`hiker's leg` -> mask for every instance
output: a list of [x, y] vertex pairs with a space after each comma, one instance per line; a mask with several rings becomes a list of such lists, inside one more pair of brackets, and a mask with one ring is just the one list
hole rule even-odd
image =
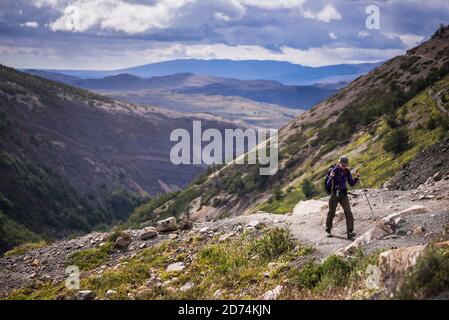
[[331, 195], [329, 201], [329, 210], [327, 215], [326, 224], [326, 231], [329, 232], [331, 231], [333, 223], [334, 215], [335, 217], [336, 208], [338, 204], [338, 199], [333, 195]]
[[343, 208], [345, 216], [346, 221], [347, 231], [348, 233], [352, 233], [354, 228], [354, 224], [353, 217], [350, 205], [349, 198], [347, 195], [342, 195], [339, 201]]

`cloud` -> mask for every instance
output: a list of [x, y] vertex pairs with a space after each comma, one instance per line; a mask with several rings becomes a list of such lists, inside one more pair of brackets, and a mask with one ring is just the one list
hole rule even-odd
[[312, 11], [308, 9], [309, 10], [304, 11], [304, 17], [321, 21], [328, 23], [332, 21], [333, 20], [341, 20], [342, 16], [341, 15], [332, 5], [328, 4], [326, 4], [324, 8], [321, 11], [317, 12], [312, 12]]
[[22, 27], [26, 27], [36, 29], [39, 27], [39, 23], [35, 21], [27, 21], [29, 22], [21, 23], [20, 26]]
[[287, 9], [302, 8], [303, 4], [307, 1], [305, 0], [251, 0], [239, 0], [240, 3], [245, 6], [249, 6], [272, 10], [275, 9]]
[[124, 32], [130, 34], [139, 34], [178, 26], [193, 27], [210, 22], [210, 17], [226, 22], [231, 20], [240, 18], [247, 10], [236, 0], [217, 0], [210, 2], [191, 0], [162, 0], [149, 4], [133, 3], [120, 0], [74, 0], [62, 10], [62, 15], [49, 25], [52, 31], [66, 31], [83, 32], [94, 29]]
[[424, 40], [424, 36], [420, 35], [412, 34], [405, 34], [389, 33], [384, 34], [391, 39], [399, 38], [405, 46], [408, 49], [413, 48]]
[[357, 32], [359, 33], [357, 34], [359, 38], [363, 38], [362, 39], [370, 36], [370, 33], [367, 31], [359, 31], [361, 32]]
[[[400, 53], [430, 37], [438, 26], [449, 21], [449, 2], [441, 0], [402, 0], [374, 1], [381, 9], [381, 30], [369, 30], [365, 28], [365, 8], [370, 1], [324, 0], [1, 0], [0, 5], [0, 45], [27, 48], [22, 50], [14, 49], [6, 57], [0, 56], [0, 62], [11, 62], [19, 66], [74, 68], [115, 68], [168, 59], [185, 58], [274, 59], [314, 65], [383, 60]], [[52, 56], [40, 55], [40, 51], [28, 49], [43, 47], [53, 51]], [[32, 59], [33, 52], [37, 56]]]
[[386, 60], [402, 53], [402, 50], [360, 49], [341, 47], [330, 47], [312, 48], [304, 50], [284, 46], [278, 51], [269, 50], [263, 47], [247, 45], [231, 46], [222, 44], [200, 45], [177, 45], [168, 46], [140, 51], [128, 51], [126, 55], [138, 60], [150, 62], [156, 62], [168, 60], [189, 58], [202, 59], [216, 59], [249, 60], [253, 59], [260, 60], [265, 60], [288, 61], [299, 64], [310, 66], [320, 66], [344, 63], [355, 63], [376, 62]]
[[57, 8], [60, 6], [61, 6], [62, 1], [58, 0], [31, 0], [32, 4], [38, 8], [48, 7], [53, 8]]
[[339, 37], [333, 32], [329, 32], [328, 34], [331, 39], [335, 40]]

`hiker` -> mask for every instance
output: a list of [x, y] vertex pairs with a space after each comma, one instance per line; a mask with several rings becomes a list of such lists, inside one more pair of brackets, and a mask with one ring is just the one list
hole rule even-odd
[[358, 183], [360, 174], [357, 170], [355, 180], [348, 168], [349, 162], [348, 157], [344, 156], [341, 156], [337, 164], [330, 169], [326, 178], [326, 188], [330, 194], [329, 207], [326, 222], [326, 229], [327, 237], [333, 237], [331, 232], [334, 218], [337, 206], [340, 203], [343, 208], [346, 220], [347, 234], [348, 239], [352, 240], [356, 235], [353, 231], [354, 227], [353, 217], [350, 206], [347, 190], [347, 183], [352, 187]]

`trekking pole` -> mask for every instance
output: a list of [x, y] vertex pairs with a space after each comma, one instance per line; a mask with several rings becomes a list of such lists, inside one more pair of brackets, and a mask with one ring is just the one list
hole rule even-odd
[[371, 205], [369, 199], [367, 195], [367, 191], [364, 187], [362, 181], [359, 176], [359, 180], [363, 191], [368, 204], [372, 215], [372, 219], [375, 220], [375, 216]]

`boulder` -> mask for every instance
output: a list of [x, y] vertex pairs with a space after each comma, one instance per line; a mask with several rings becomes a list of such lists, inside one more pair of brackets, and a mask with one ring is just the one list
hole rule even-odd
[[114, 244], [114, 248], [121, 249], [128, 247], [132, 240], [130, 235], [126, 233], [121, 233], [116, 240]]
[[446, 241], [442, 242], [434, 243], [432, 246], [437, 249], [444, 249], [449, 248], [449, 241]]
[[419, 235], [423, 233], [424, 233], [425, 229], [423, 226], [415, 226], [415, 227], [411, 229], [413, 230], [411, 230], [413, 235]]
[[406, 247], [390, 250], [380, 253], [378, 260], [378, 264], [381, 274], [381, 279], [389, 293], [394, 293], [396, 290], [402, 283], [405, 274], [415, 266], [418, 260], [424, 253], [427, 248], [427, 245], [418, 245], [420, 246]]
[[357, 250], [359, 248], [375, 240], [383, 237], [392, 233], [394, 233], [390, 226], [381, 221], [367, 231], [363, 234], [355, 239], [351, 244], [345, 247], [338, 250], [335, 254], [342, 256], [346, 256], [354, 254]]
[[143, 241], [154, 238], [158, 236], [158, 232], [156, 228], [152, 227], [147, 227], [143, 229], [142, 229], [140, 234], [139, 239]]
[[262, 298], [264, 300], [275, 300], [279, 297], [282, 292], [284, 288], [282, 285], [278, 285], [273, 289], [266, 292], [264, 294]]
[[249, 222], [246, 226], [247, 227], [257, 228], [261, 226], [261, 222], [258, 220], [253, 220]]
[[93, 291], [87, 290], [84, 290], [77, 292], [76, 297], [75, 295], [76, 300], [93, 300], [96, 296], [96, 295]]
[[183, 262], [177, 262], [169, 265], [166, 269], [167, 272], [179, 272], [185, 269], [186, 266], [185, 265]]
[[328, 203], [324, 201], [317, 200], [311, 199], [312, 200], [301, 201], [297, 203], [297, 204], [293, 210], [293, 215], [300, 216], [306, 216], [306, 215], [319, 213], [323, 210], [324, 210], [328, 207]]
[[385, 223], [391, 222], [400, 217], [408, 216], [409, 215], [422, 214], [427, 212], [427, 208], [424, 206], [419, 205], [415, 205], [407, 209], [400, 211], [396, 213], [393, 213], [387, 216], [382, 219]]
[[178, 229], [178, 224], [177, 226], [176, 218], [172, 217], [166, 219], [158, 221], [156, 224], [156, 227], [157, 231], [162, 232], [167, 232], [174, 231]]

